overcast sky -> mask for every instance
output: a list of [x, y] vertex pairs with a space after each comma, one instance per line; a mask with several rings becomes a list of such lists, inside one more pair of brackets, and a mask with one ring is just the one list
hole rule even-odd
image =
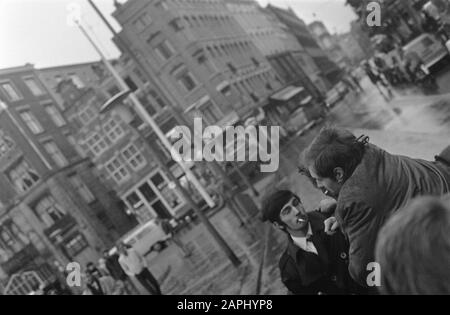
[[[95, 34], [96, 39], [108, 57], [118, 57], [118, 51], [110, 40], [112, 36], [85, 0], [0, 0], [0, 68], [4, 68], [32, 63], [38, 68], [97, 60], [99, 57], [77, 28], [67, 24], [68, 17], [74, 10], [73, 4], [80, 6], [83, 20], [88, 23], [91, 33]], [[268, 3], [282, 7], [292, 7], [300, 17], [308, 23], [316, 19], [323, 20], [331, 32], [341, 32], [348, 31], [350, 21], [355, 17], [349, 7], [345, 6], [345, 0], [256, 0], [264, 6]], [[100, 9], [109, 17], [114, 10], [113, 0], [95, 0]], [[110, 21], [115, 22], [111, 16]]]

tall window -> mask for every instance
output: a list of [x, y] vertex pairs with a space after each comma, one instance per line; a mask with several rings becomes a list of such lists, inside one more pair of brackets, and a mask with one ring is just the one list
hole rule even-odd
[[70, 184], [71, 183], [72, 184], [78, 193], [83, 199], [85, 202], [90, 203], [94, 202], [96, 199], [92, 192], [91, 191], [85, 184], [78, 175], [73, 175], [69, 177]]
[[51, 157], [56, 164], [60, 167], [64, 167], [68, 165], [68, 161], [67, 160], [58, 147], [53, 141], [49, 141], [44, 144], [44, 147], [47, 152]]
[[130, 144], [126, 149], [122, 151], [123, 156], [134, 171], [138, 170], [145, 166], [146, 162], [146, 161], [134, 144]]
[[112, 119], [106, 123], [104, 127], [104, 131], [105, 131], [109, 139], [114, 143], [124, 135], [124, 132], [122, 128], [118, 122], [114, 119]]
[[92, 121], [95, 117], [95, 114], [93, 110], [89, 106], [82, 109], [80, 110], [78, 114], [79, 119], [82, 125], [85, 125]]
[[119, 184], [128, 179], [130, 174], [126, 167], [124, 163], [120, 162], [122, 161], [117, 158], [115, 158], [106, 164], [106, 168], [112, 178]]
[[31, 188], [39, 181], [39, 177], [36, 171], [32, 168], [29, 165], [26, 161], [21, 161], [20, 163], [8, 171], [7, 175], [9, 179], [13, 184], [16, 189], [20, 192], [26, 192]]
[[142, 83], [147, 83], [148, 81], [147, 79], [141, 71], [137, 68], [136, 67], [133, 71]]
[[[170, 206], [173, 209], [180, 205], [182, 202], [173, 189], [170, 189], [168, 181], [158, 172], [153, 177], [152, 175], [151, 181], [152, 183], [157, 189], [161, 194], [164, 199]], [[154, 209], [157, 211], [156, 207], [157, 206], [153, 205]]]
[[143, 31], [147, 26], [151, 24], [152, 21], [148, 13], [146, 11], [145, 13], [139, 16], [133, 23], [134, 26], [138, 32]]
[[1, 130], [0, 131], [0, 159], [11, 151], [15, 145], [15, 142]]
[[78, 75], [73, 73], [71, 73], [70, 75], [69, 73], [69, 78], [70, 78], [75, 86], [80, 89], [85, 87], [85, 85]]
[[23, 250], [26, 245], [30, 243], [28, 239], [25, 235], [13, 221], [7, 220], [6, 222], [2, 222], [0, 228], [0, 262], [5, 262], [12, 258], [14, 253], [18, 253]]
[[165, 40], [154, 48], [159, 57], [164, 61], [166, 61], [172, 57], [175, 53], [175, 51], [169, 41]]
[[169, 11], [169, 8], [167, 4], [166, 5], [166, 0], [160, 0], [162, 1], [157, 1], [159, 2], [155, 3], [155, 7], [160, 8], [167, 11], [168, 9]]
[[0, 86], [2, 90], [7, 96], [10, 102], [11, 101], [17, 101], [21, 99], [22, 99], [22, 97], [15, 87], [13, 85], [11, 82], [2, 82], [4, 83], [0, 83]]
[[51, 118], [54, 123], [57, 127], [61, 127], [67, 124], [65, 120], [58, 109], [53, 105], [48, 105], [44, 107], [47, 113]]
[[213, 124], [220, 120], [222, 116], [222, 114], [219, 108], [214, 104], [210, 101], [209, 101], [202, 106], [201, 105], [200, 110], [205, 121], [209, 123], [209, 124]]
[[22, 119], [34, 135], [35, 134], [39, 134], [43, 132], [44, 132], [44, 130], [42, 126], [33, 114], [29, 111], [24, 111], [26, 112], [21, 112], [20, 115]]
[[146, 110], [151, 116], [153, 116], [158, 112], [152, 104], [148, 97], [144, 96], [140, 96], [142, 97], [139, 97], [139, 100]]
[[24, 81], [27, 86], [33, 94], [35, 96], [39, 96], [45, 94], [44, 90], [43, 89], [39, 83], [37, 82], [35, 78], [29, 77], [30, 78], [25, 78]]
[[94, 155], [99, 155], [105, 151], [108, 147], [107, 143], [105, 141], [99, 134], [95, 133], [94, 133], [86, 142], [89, 147], [89, 148]]
[[178, 79], [179, 84], [184, 88], [186, 92], [190, 92], [196, 88], [197, 86], [196, 80], [194, 79], [193, 75], [189, 72], [185, 72], [185, 73], [179, 76]]
[[81, 157], [86, 157], [86, 153], [84, 151], [80, 146], [78, 142], [73, 135], [69, 134], [66, 134], [66, 137], [68, 141]]
[[153, 90], [150, 90], [149, 93], [157, 103], [160, 107], [161, 109], [166, 107], [166, 103], [158, 93]]
[[66, 211], [56, 202], [52, 196], [48, 195], [39, 201], [34, 208], [35, 211], [38, 216], [46, 226], [48, 228], [52, 227], [56, 223], [66, 216]]

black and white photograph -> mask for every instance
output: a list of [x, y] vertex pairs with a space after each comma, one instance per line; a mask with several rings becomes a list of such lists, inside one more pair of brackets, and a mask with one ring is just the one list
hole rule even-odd
[[283, 303], [299, 304], [296, 296], [450, 295], [450, 0], [0, 0], [0, 295], [148, 295], [169, 296], [171, 300], [148, 300], [175, 312], [252, 311], [280, 312]]

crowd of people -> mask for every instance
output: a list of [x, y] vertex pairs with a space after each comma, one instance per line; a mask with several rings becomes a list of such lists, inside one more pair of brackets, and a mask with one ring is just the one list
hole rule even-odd
[[[439, 155], [434, 162], [393, 155], [369, 143], [368, 137], [357, 137], [348, 131], [329, 127], [322, 130], [312, 143], [303, 153], [300, 160], [300, 174], [306, 177], [329, 198], [319, 204], [316, 211], [306, 211], [300, 197], [289, 191], [278, 191], [266, 199], [262, 218], [287, 235], [287, 249], [280, 259], [279, 267], [283, 282], [291, 294], [450, 294], [450, 198], [444, 196], [450, 193], [450, 147]], [[376, 269], [378, 265], [380, 278], [376, 280]]]
[[117, 253], [110, 255], [108, 251], [104, 251], [103, 256], [96, 265], [92, 262], [87, 264], [83, 276], [83, 295], [123, 295], [136, 294], [139, 292], [132, 280], [134, 278], [152, 295], [162, 295], [160, 286], [157, 280], [149, 270], [147, 260], [138, 252], [130, 246], [120, 241], [117, 245]]

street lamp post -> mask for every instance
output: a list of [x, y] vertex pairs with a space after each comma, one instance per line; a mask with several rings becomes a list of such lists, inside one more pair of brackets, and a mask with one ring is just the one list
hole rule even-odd
[[[103, 112], [111, 110], [115, 110], [122, 118], [131, 117], [130, 113], [127, 113], [127, 108], [120, 102], [127, 96], [130, 98], [137, 113], [145, 123], [149, 125], [169, 152], [171, 152], [171, 146], [170, 142], [151, 116], [146, 110], [134, 93], [130, 91], [126, 83], [116, 70], [106, 58], [102, 52], [79, 22], [76, 22], [78, 26], [100, 56], [103, 62], [121, 88], [122, 92], [111, 99], [102, 107], [101, 111]], [[237, 256], [198, 206], [193, 200], [191, 196], [178, 181], [164, 163], [160, 163], [171, 181], [173, 181], [185, 199], [195, 212], [208, 231], [219, 246], [223, 250], [234, 266], [238, 266], [241, 262]], [[178, 163], [185, 173], [187, 178], [194, 186], [207, 203], [209, 207], [213, 208], [215, 203], [209, 194], [199, 181], [188, 165], [184, 161], [179, 152], [172, 150]], [[158, 154], [153, 150], [155, 154], [155, 158], [158, 159]]]

